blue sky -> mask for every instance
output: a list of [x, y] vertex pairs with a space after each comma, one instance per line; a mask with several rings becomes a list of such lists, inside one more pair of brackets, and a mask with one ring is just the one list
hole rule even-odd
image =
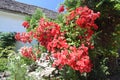
[[49, 9], [55, 11], [57, 11], [57, 8], [60, 6], [58, 5], [64, 1], [65, 0], [15, 0], [23, 3], [25, 3], [37, 6]]

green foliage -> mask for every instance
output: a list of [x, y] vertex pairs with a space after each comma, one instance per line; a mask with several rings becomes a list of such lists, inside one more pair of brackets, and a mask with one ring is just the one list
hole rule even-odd
[[7, 58], [8, 54], [13, 53], [14, 53], [14, 49], [15, 43], [16, 42], [14, 37], [15, 33], [0, 33], [0, 57], [4, 57]]
[[64, 3], [64, 4], [66, 7], [67, 8], [71, 11], [72, 10], [73, 10], [81, 5], [82, 0], [65, 0]]
[[9, 46], [5, 48], [0, 48], [0, 57], [4, 57], [7, 58], [10, 53], [14, 53], [14, 49], [13, 51], [14, 47], [10, 46]]
[[[118, 57], [118, 53], [117, 52], [120, 47], [120, 0], [96, 0], [98, 1], [94, 0], [65, 0], [64, 3], [66, 7], [66, 8], [70, 8], [70, 11], [80, 6], [87, 6], [97, 12], [99, 11], [101, 14], [100, 18], [96, 21], [96, 22], [99, 27], [98, 33], [99, 32], [101, 32], [96, 35], [98, 36], [94, 38], [94, 41], [95, 47], [94, 51], [90, 51], [90, 55], [93, 62], [95, 66], [94, 66], [92, 74], [90, 74], [90, 75], [92, 79], [89, 80], [98, 79], [99, 77], [99, 80], [105, 80], [105, 79], [107, 76], [108, 70], [112, 71], [112, 67], [111, 69], [109, 69], [111, 65], [114, 67], [116, 67], [116, 65], [112, 65], [111, 58], [113, 59], [117, 59], [115, 58]], [[62, 25], [64, 25], [63, 23]], [[107, 57], [107, 61], [106, 59]]]
[[38, 8], [32, 16], [28, 16], [24, 19], [29, 22], [30, 26], [27, 30], [28, 32], [36, 28], [38, 26], [37, 22], [38, 23], [40, 18], [45, 18], [45, 14], [42, 13], [42, 10], [39, 9]]
[[7, 58], [10, 53], [14, 53], [14, 49], [15, 41], [14, 37], [15, 33], [0, 33], [0, 71], [4, 71], [7, 70], [7, 66], [8, 60]]
[[4, 33], [0, 33], [0, 47], [5, 48], [9, 46], [14, 46], [15, 42], [15, 38], [14, 37], [15, 33], [8, 33], [2, 32]]
[[111, 47], [117, 51], [119, 47], [120, 49], [120, 43], [119, 45], [120, 41], [120, 35], [119, 37], [120, 33], [120, 24], [116, 26], [115, 29], [115, 30], [112, 34], [113, 38], [112, 36], [113, 45], [112, 43], [113, 46]]
[[61, 80], [86, 80], [87, 76], [86, 78], [87, 73], [84, 73], [80, 74], [79, 71], [76, 71], [69, 67], [70, 66], [66, 66], [61, 70], [59, 71], [60, 77]]
[[[103, 31], [98, 35], [98, 38], [96, 40], [96, 47], [98, 51], [97, 55], [98, 53], [99, 55], [99, 51], [103, 51], [102, 54], [102, 55], [112, 57], [117, 57], [118, 55], [117, 56], [117, 51], [120, 46], [118, 45], [120, 41], [119, 38], [119, 36], [118, 31], [120, 30], [118, 25], [120, 25], [120, 21], [119, 23], [120, 17], [119, 19], [120, 15], [120, 1], [118, 0], [106, 0], [96, 1], [96, 2], [93, 0], [91, 1], [94, 1], [90, 3], [92, 4], [86, 4], [89, 6], [94, 10], [96, 11], [100, 11], [101, 15], [100, 19], [96, 21], [99, 27], [99, 31]], [[115, 38], [116, 37], [118, 38]]]
[[[116, 66], [118, 65], [114, 64], [116, 59], [116, 57], [118, 57], [117, 49], [118, 50], [120, 46], [119, 44], [120, 42], [119, 36], [120, 34], [118, 33], [120, 30], [120, 21], [119, 23], [120, 17], [119, 19], [120, 15], [120, 1], [118, 0], [101, 0], [103, 1], [99, 1], [93, 2], [90, 4], [87, 5], [89, 6], [96, 11], [100, 11], [101, 15], [100, 19], [97, 21], [96, 21], [99, 27], [99, 31], [102, 31], [98, 36], [96, 39], [96, 45], [95, 43], [96, 47], [95, 54], [100, 55], [97, 57], [102, 56], [103, 58], [101, 59], [105, 60], [103, 59], [107, 57], [109, 59], [106, 62], [110, 63], [105, 65], [110, 69], [108, 69], [111, 75], [112, 75], [112, 72], [115, 72], [115, 69], [113, 69], [118, 67]], [[102, 77], [100, 78], [105, 77], [105, 76], [106, 75], [104, 71], [101, 76]], [[104, 66], [103, 62], [101, 65], [100, 63], [101, 67], [103, 63]], [[97, 60], [96, 64], [98, 62]], [[99, 67], [98, 71], [100, 69]], [[101, 71], [102, 73], [102, 68]], [[113, 60], [115, 61], [112, 61]]]
[[14, 54], [9, 55], [8, 61], [9, 60], [7, 67], [8, 65], [8, 71], [10, 71], [11, 75], [9, 79], [7, 80], [32, 80], [32, 78], [30, 78], [27, 74], [27, 66], [24, 61], [25, 60], [21, 59], [21, 57], [17, 54], [16, 53]]
[[106, 80], [107, 78], [107, 76], [105, 76], [110, 74], [108, 70], [107, 61], [108, 63], [107, 59], [108, 61], [108, 58], [105, 58], [101, 56], [101, 57], [98, 58], [93, 61], [93, 71], [89, 73], [89, 75], [88, 79], [91, 80], [95, 79], [100, 80]]
[[25, 64], [28, 65], [32, 65], [30, 64], [34, 63], [34, 61], [25, 57], [21, 57], [21, 60], [24, 61]]
[[[78, 38], [77, 36], [81, 36], [79, 34], [83, 35], [81, 34], [83, 34], [85, 30], [83, 30], [80, 28], [76, 28], [75, 30], [74, 25], [75, 24], [71, 23], [70, 26], [65, 26], [68, 27], [64, 29], [67, 31], [68, 31], [66, 35], [66, 39], [69, 45], [76, 46], [76, 47], [80, 46], [80, 42], [81, 42]], [[73, 28], [74, 28], [74, 29], [73, 30]]]
[[0, 72], [2, 72], [6, 70], [7, 70], [7, 66], [8, 60], [7, 58], [0, 58]]

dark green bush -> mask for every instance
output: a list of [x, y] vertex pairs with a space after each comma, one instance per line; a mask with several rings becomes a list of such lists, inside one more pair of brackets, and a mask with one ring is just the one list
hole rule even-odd
[[6, 57], [7, 59], [8, 54], [14, 52], [15, 43], [16, 41], [14, 37], [15, 35], [15, 33], [7, 33], [3, 32], [1, 33], [0, 34], [0, 57]]
[[[94, 59], [92, 60], [94, 67], [93, 65], [93, 70], [90, 74], [89, 80], [96, 80], [94, 79], [101, 80], [106, 80], [106, 79], [108, 76], [108, 70], [111, 76], [112, 75], [119, 69], [116, 63], [116, 58], [118, 57], [118, 53], [117, 52], [120, 47], [120, 0], [65, 0], [65, 4], [68, 9], [69, 7], [73, 10], [75, 8], [79, 6], [87, 6], [91, 9], [97, 12], [99, 11], [101, 13], [100, 17], [96, 22], [99, 27], [98, 32], [100, 33], [96, 34], [99, 36], [97, 37], [96, 37], [94, 42], [95, 46], [93, 47], [95, 47], [94, 51], [90, 51], [90, 55], [92, 55], [91, 59]], [[93, 54], [96, 54], [94, 57]]]
[[14, 46], [15, 42], [15, 38], [14, 37], [15, 33], [9, 33], [3, 32], [1, 33], [0, 34], [0, 47], [5, 48], [9, 46]]

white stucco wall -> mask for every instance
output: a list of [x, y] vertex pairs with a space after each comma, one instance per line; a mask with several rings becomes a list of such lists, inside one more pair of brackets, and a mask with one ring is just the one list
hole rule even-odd
[[[25, 32], [25, 29], [22, 25], [22, 24], [24, 20], [26, 15], [23, 15], [9, 12], [0, 11], [0, 32]], [[31, 44], [27, 44], [29, 43], [25, 44], [21, 42], [18, 42], [17, 40], [16, 45], [16, 50], [15, 48], [16, 52], [19, 48], [20, 50], [20, 47], [25, 46], [31, 46]], [[32, 43], [32, 45], [36, 43], [34, 40]]]
[[0, 32], [24, 32], [25, 30], [23, 26], [22, 28], [22, 22], [24, 21], [25, 15], [22, 15], [8, 12], [0, 11]]

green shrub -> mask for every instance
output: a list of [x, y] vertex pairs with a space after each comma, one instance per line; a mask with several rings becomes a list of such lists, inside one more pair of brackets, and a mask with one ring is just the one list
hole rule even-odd
[[27, 66], [24, 61], [25, 60], [21, 59], [21, 57], [16, 53], [14, 54], [12, 54], [8, 56], [8, 70], [11, 74], [11, 76], [7, 79], [10, 80], [33, 80], [31, 76], [30, 78], [27, 74], [28, 74], [27, 71]]
[[0, 33], [0, 57], [5, 57], [6, 59], [9, 53], [13, 53], [14, 51], [15, 41], [16, 43], [15, 37], [14, 39], [15, 33], [7, 33], [4, 32]]
[[3, 32], [1, 33], [0, 34], [0, 47], [5, 48], [8, 46], [14, 46], [15, 42], [15, 38], [14, 37], [15, 33], [7, 33]]
[[0, 72], [2, 72], [7, 69], [7, 67], [8, 59], [6, 58], [0, 58]]
[[1, 48], [0, 46], [0, 57], [2, 57], [7, 58], [10, 53], [14, 53], [14, 49], [13, 51], [14, 47], [10, 46], [9, 46], [5, 48]]

